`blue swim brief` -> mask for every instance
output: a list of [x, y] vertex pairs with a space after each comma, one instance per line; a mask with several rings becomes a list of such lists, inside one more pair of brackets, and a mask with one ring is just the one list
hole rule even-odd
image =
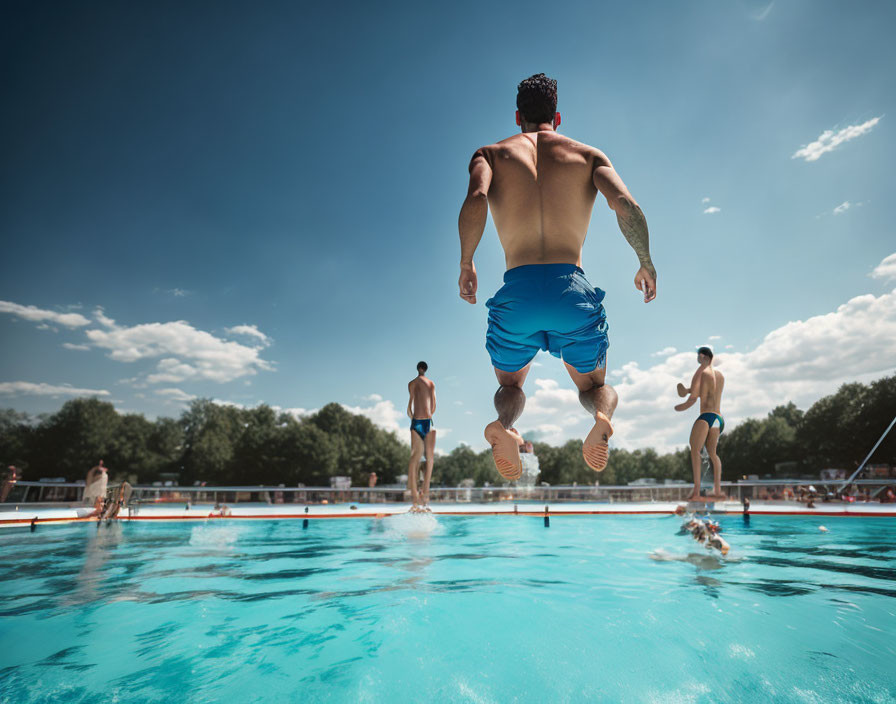
[[720, 433], [724, 431], [724, 420], [721, 415], [711, 412], [707, 412], [699, 415], [697, 420], [703, 420], [712, 428], [715, 422], [718, 421], [720, 430]]
[[424, 440], [430, 431], [432, 424], [432, 419], [412, 419], [410, 429], [415, 432]]
[[515, 372], [526, 366], [541, 348], [562, 359], [583, 374], [605, 365], [608, 346], [608, 325], [602, 301], [606, 292], [590, 285], [580, 267], [570, 264], [541, 264], [516, 267], [504, 272], [504, 286], [485, 304], [489, 310], [486, 347], [494, 367], [507, 372]]

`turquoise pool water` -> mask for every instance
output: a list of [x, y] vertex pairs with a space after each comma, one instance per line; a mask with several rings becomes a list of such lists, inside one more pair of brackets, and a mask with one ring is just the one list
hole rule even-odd
[[721, 562], [677, 530], [681, 521], [670, 517], [553, 517], [547, 530], [539, 517], [439, 518], [401, 516], [382, 520], [319, 520], [304, 530], [300, 521], [77, 525], [0, 533], [0, 702], [461, 702], [896, 702], [896, 519], [754, 517], [748, 526], [738, 516], [720, 519], [733, 552]]

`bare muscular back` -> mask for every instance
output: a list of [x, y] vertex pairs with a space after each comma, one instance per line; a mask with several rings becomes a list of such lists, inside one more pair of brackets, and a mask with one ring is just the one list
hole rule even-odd
[[429, 379], [419, 375], [408, 384], [408, 388], [410, 397], [409, 402], [409, 411], [413, 419], [428, 419], [432, 417], [435, 411], [435, 384]]
[[505, 252], [507, 268], [530, 264], [553, 263], [581, 264], [581, 254], [597, 191], [594, 181], [594, 168], [609, 163], [598, 150], [550, 130], [518, 134], [477, 151], [474, 160], [483, 155], [493, 173], [488, 193], [488, 202], [499, 237]]
[[723, 375], [718, 371], [711, 367], [707, 367], [701, 371], [700, 394], [700, 413], [710, 412], [720, 414], [721, 397], [725, 381]]

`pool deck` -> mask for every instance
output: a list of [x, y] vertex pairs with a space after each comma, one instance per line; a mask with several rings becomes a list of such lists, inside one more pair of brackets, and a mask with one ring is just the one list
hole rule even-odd
[[[209, 504], [193, 505], [180, 502], [143, 504], [123, 510], [116, 521], [177, 521], [335, 519], [356, 518], [376, 519], [409, 512], [408, 504], [391, 503], [387, 504], [348, 503], [324, 504], [237, 504], [220, 510]], [[447, 516], [534, 516], [670, 515], [682, 504], [690, 511], [706, 511], [718, 515], [738, 515], [743, 513], [743, 506], [736, 501], [684, 504], [680, 502], [622, 503], [566, 502], [545, 505], [503, 501], [491, 503], [438, 503], [432, 505], [432, 514]], [[862, 503], [817, 503], [815, 510], [794, 502], [766, 502], [756, 501], [751, 504], [750, 515], [790, 515], [824, 517], [896, 517], [896, 504]], [[33, 524], [61, 524], [98, 521], [89, 508], [70, 505], [51, 506], [45, 505], [0, 505], [0, 528], [29, 528]]]

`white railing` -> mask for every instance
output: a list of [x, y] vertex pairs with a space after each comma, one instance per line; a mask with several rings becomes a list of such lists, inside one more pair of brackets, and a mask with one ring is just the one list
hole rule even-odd
[[[136, 485], [130, 503], [171, 503], [210, 504], [261, 503], [274, 504], [341, 503], [345, 502], [368, 503], [404, 502], [410, 500], [405, 486], [353, 487], [342, 489], [325, 487], [245, 486], [164, 486]], [[613, 486], [591, 485], [517, 486], [509, 485], [478, 487], [431, 487], [430, 501], [464, 502], [521, 501], [553, 502], [572, 501], [621, 502], [682, 501], [692, 492], [692, 484], [657, 484]], [[754, 499], [795, 500], [799, 495], [799, 489], [812, 485], [817, 489], [815, 502], [823, 502], [828, 491], [836, 501], [842, 496], [837, 489], [843, 480], [810, 480], [776, 479], [721, 482], [722, 488], [731, 500]], [[68, 504], [82, 501], [84, 483], [18, 481], [7, 499], [6, 505], [42, 503]], [[896, 488], [896, 478], [856, 480], [852, 483], [873, 500], [879, 497], [888, 486]]]

